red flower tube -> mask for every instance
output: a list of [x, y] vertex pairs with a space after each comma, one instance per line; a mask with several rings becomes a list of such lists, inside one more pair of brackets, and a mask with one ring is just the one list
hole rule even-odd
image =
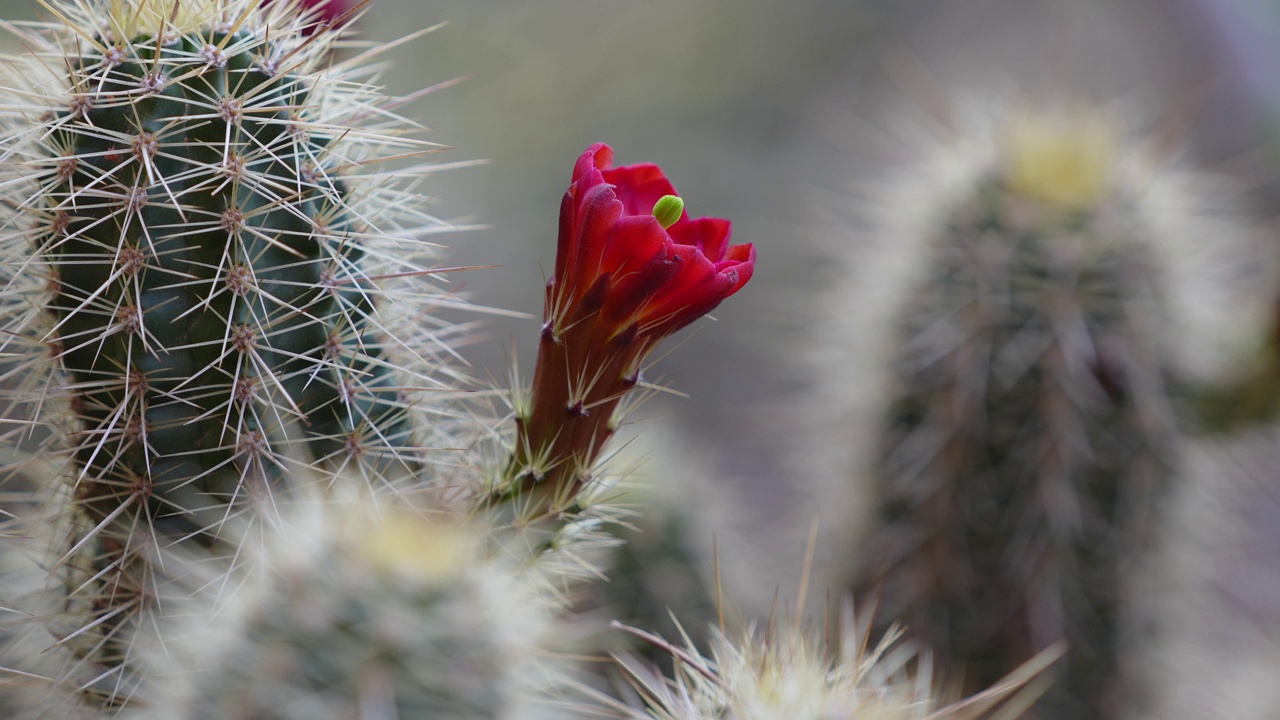
[[576, 162], [571, 183], [561, 205], [555, 273], [547, 285], [544, 323], [529, 408], [518, 417], [518, 442], [513, 470], [526, 478], [526, 485], [545, 484], [562, 501], [569, 501], [585, 481], [600, 450], [613, 431], [612, 418], [620, 399], [638, 382], [641, 363], [662, 339], [693, 322], [745, 285], [754, 270], [755, 250], [751, 244], [729, 246], [730, 222], [716, 218], [689, 218], [676, 191], [657, 165], [641, 164], [612, 168], [612, 150], [605, 144], [592, 145]]

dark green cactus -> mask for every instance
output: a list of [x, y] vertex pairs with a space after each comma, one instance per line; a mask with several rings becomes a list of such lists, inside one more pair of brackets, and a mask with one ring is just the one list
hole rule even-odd
[[[193, 532], [216, 520], [250, 474], [272, 484], [288, 470], [272, 460], [289, 452], [310, 457], [337, 456], [355, 443], [374, 442], [391, 449], [410, 444], [410, 430], [374, 326], [368, 285], [360, 268], [362, 224], [346, 206], [346, 184], [331, 174], [338, 161], [328, 147], [341, 130], [311, 124], [307, 83], [295, 74], [272, 69], [272, 49], [242, 33], [178, 36], [167, 46], [145, 36], [80, 60], [71, 109], [57, 113], [47, 139], [54, 175], [39, 201], [46, 232], [35, 239], [58, 287], [51, 306], [62, 364], [76, 390], [75, 402], [85, 436], [75, 452], [83, 495], [94, 516], [103, 519], [131, 495], [147, 502], [153, 517], [172, 520], [174, 532]], [[182, 511], [215, 507], [201, 518]]]

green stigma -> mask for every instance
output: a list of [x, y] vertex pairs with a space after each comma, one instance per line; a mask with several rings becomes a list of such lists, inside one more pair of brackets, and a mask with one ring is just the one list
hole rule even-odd
[[653, 208], [652, 213], [664, 229], [669, 228], [679, 220], [683, 212], [684, 206], [683, 200], [679, 197], [674, 195], [666, 195], [659, 199], [655, 204]]

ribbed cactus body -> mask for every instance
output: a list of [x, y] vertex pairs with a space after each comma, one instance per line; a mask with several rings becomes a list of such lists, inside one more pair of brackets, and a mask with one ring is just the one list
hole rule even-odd
[[1172, 364], [1163, 347], [1172, 322], [1155, 239], [1141, 235], [1150, 230], [1136, 207], [1145, 188], [1120, 185], [1108, 143], [1092, 144], [1064, 124], [1045, 137], [1019, 138], [1016, 125], [998, 160], [974, 175], [921, 238], [919, 269], [902, 305], [894, 308], [893, 384], [883, 417], [877, 465], [880, 529], [863, 549], [859, 589], [882, 595], [881, 616], [901, 621], [973, 690], [991, 684], [1038, 652], [1063, 639], [1070, 645], [1054, 686], [1037, 706], [1038, 717], [1113, 717], [1132, 694], [1119, 659], [1127, 579], [1148, 544], [1155, 503], [1168, 470], [1174, 421], [1165, 387]]
[[[411, 419], [419, 411], [444, 413], [445, 393], [432, 409], [414, 404], [424, 386], [440, 389], [447, 328], [433, 335], [424, 311], [437, 297], [422, 261], [434, 253], [419, 237], [449, 226], [421, 211], [416, 187], [430, 165], [379, 168], [392, 157], [409, 158], [432, 151], [368, 81], [371, 70], [333, 59], [334, 31], [311, 33], [313, 13], [290, 1], [259, 7], [257, 0], [114, 0], [110, 3], [54, 3], [59, 22], [20, 29], [33, 54], [20, 62], [4, 142], [6, 183], [14, 192], [3, 239], [4, 348], [22, 353], [44, 344], [48, 361], [24, 360], [25, 382], [7, 396], [50, 432], [46, 447], [67, 457], [63, 479], [74, 487], [57, 526], [71, 531], [55, 542], [50, 567], [65, 585], [62, 613], [48, 623], [56, 639], [79, 656], [65, 679], [120, 702], [133, 691], [126, 667], [134, 630], [148, 625], [163, 578], [163, 554], [183, 546], [234, 558], [240, 550], [220, 532], [228, 518], [271, 517], [298, 475], [324, 482], [340, 471], [373, 487], [409, 479], [427, 461], [415, 448], [448, 435]], [[411, 283], [412, 300], [386, 322], [382, 297]]]
[[988, 685], [1039, 650], [1064, 637], [1072, 644], [1061, 692], [1096, 710], [1115, 674], [1117, 594], [1131, 539], [1126, 533], [1135, 499], [1145, 500], [1161, 475], [1160, 363], [1132, 312], [1147, 301], [1141, 258], [1091, 234], [1088, 218], [1061, 219], [1024, 228], [1010, 227], [1011, 199], [995, 180], [953, 215], [937, 246], [932, 276], [907, 314], [899, 369], [902, 394], [892, 407], [885, 439], [883, 517], [888, 526], [871, 573], [884, 583], [889, 617], [899, 617], [978, 685]]
[[[173, 529], [192, 533], [224, 511], [248, 472], [272, 481], [286, 472], [269, 461], [275, 453], [328, 457], [371, 426], [390, 444], [408, 444], [409, 431], [369, 318], [373, 308], [360, 271], [361, 227], [346, 205], [344, 182], [330, 176], [332, 128], [313, 128], [306, 117], [309, 90], [305, 78], [272, 67], [272, 49], [245, 33], [178, 36], [167, 45], [148, 35], [82, 59], [73, 77], [73, 106], [53, 119], [47, 141], [55, 174], [40, 203], [47, 233], [37, 239], [59, 289], [51, 306], [84, 435], [75, 454], [84, 496], [96, 517], [106, 517], [131, 494], [148, 503], [155, 518], [183, 524]], [[174, 512], [214, 507], [203, 521]]]

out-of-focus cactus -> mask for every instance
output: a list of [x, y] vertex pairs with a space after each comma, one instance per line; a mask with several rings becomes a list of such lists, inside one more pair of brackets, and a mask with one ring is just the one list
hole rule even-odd
[[[680, 508], [645, 504], [637, 508], [638, 517], [627, 522], [632, 527], [615, 531], [621, 542], [609, 557], [604, 573], [607, 580], [593, 586], [590, 602], [597, 605], [612, 618], [667, 636], [675, 634], [672, 615], [684, 619], [688, 627], [698, 629], [710, 627], [717, 615], [717, 601], [711, 560], [700, 553], [701, 547], [691, 536], [706, 527], [695, 522]], [[646, 653], [653, 659], [662, 659], [661, 653]], [[641, 650], [650, 650], [645, 646], [637, 646]]]
[[[57, 0], [46, 5], [54, 22], [14, 26], [31, 52], [15, 61], [3, 119], [4, 235], [0, 239], [0, 347], [20, 358], [6, 369], [21, 385], [4, 400], [47, 432], [47, 450], [68, 458], [60, 478], [74, 489], [64, 506], [70, 536], [55, 539], [51, 568], [65, 581], [64, 613], [53, 634], [79, 658], [61, 681], [92, 690], [110, 705], [131, 693], [126, 666], [132, 632], [155, 607], [158, 553], [181, 544], [235, 556], [218, 532], [229, 516], [270, 514], [299, 465], [313, 478], [342, 469], [372, 485], [391, 484], [423, 467], [422, 445], [439, 442], [418, 414], [417, 391], [437, 384], [448, 326], [436, 332], [419, 312], [438, 297], [426, 278], [431, 251], [423, 236], [448, 227], [425, 212], [415, 188], [432, 166], [404, 162], [437, 148], [412, 136], [415, 126], [392, 111], [411, 98], [386, 98], [370, 82], [377, 70], [365, 63], [379, 48], [342, 62], [330, 60], [341, 37], [319, 22], [309, 3], [279, 0], [261, 8], [257, 0]], [[392, 324], [379, 314], [380, 299], [414, 277], [416, 285]]]
[[1238, 376], [1229, 378], [1226, 383], [1212, 383], [1193, 387], [1190, 402], [1193, 431], [1199, 436], [1228, 435], [1237, 431], [1273, 424], [1280, 414], [1280, 303], [1276, 304], [1272, 325], [1262, 330], [1266, 341], [1254, 356], [1240, 363], [1247, 369]]
[[1274, 520], [1280, 511], [1280, 428], [1271, 423], [1233, 433], [1193, 438], [1185, 444], [1168, 521], [1163, 524], [1161, 562], [1150, 571], [1147, 586], [1158, 608], [1162, 634], [1134, 651], [1159, 690], [1145, 718], [1176, 720], [1249, 720], [1271, 716], [1280, 702], [1280, 689], [1273, 680], [1280, 655], [1280, 528]]
[[554, 618], [554, 599], [541, 591], [524, 557], [508, 555], [495, 540], [502, 534], [480, 522], [468, 523], [441, 511], [423, 512], [367, 499], [355, 502], [304, 503], [283, 514], [279, 528], [232, 579], [183, 602], [166, 620], [165, 642], [150, 647], [144, 658], [156, 666], [134, 717], [182, 720], [224, 719], [337, 720], [360, 717], [521, 720], [577, 716], [569, 706], [555, 708], [566, 679], [554, 651], [569, 649], [567, 629]]
[[1061, 654], [1061, 648], [1047, 649], [978, 695], [952, 705], [940, 700], [927, 660], [918, 660], [912, 644], [900, 642], [896, 628], [877, 643], [870, 640], [866, 623], [855, 622], [851, 604], [845, 604], [837, 621], [818, 632], [802, 625], [773, 622], [762, 632], [749, 630], [737, 639], [718, 631], [708, 657], [691, 644], [678, 647], [648, 633], [631, 629], [631, 633], [674, 655], [677, 673], [671, 678], [660, 677], [630, 658], [620, 660], [644, 708], [632, 710], [631, 717], [641, 720], [826, 720], [830, 718], [882, 718], [886, 720], [974, 720], [991, 717], [1016, 717], [1043, 689], [1043, 669]]
[[[1167, 477], [1176, 424], [1169, 384], [1224, 375], [1231, 358], [1247, 351], [1266, 315], [1269, 264], [1245, 228], [1210, 210], [1217, 200], [1202, 181], [1180, 174], [1124, 137], [1100, 109], [1047, 108], [1035, 114], [1010, 111], [974, 135], [962, 128], [896, 186], [872, 230], [879, 248], [850, 257], [864, 268], [830, 306], [859, 320], [836, 319], [823, 331], [829, 362], [823, 369], [822, 402], [862, 401], [863, 423], [878, 415], [877, 444], [864, 445], [875, 465], [858, 471], [874, 478], [879, 528], [857, 552], [862, 561], [856, 584], [864, 592], [880, 592], [884, 616], [901, 621], [972, 689], [988, 685], [1045, 647], [1063, 640], [1071, 646], [1056, 683], [1037, 708], [1041, 717], [1113, 717], [1134, 692], [1118, 659], [1128, 578], [1150, 540], [1150, 527]], [[871, 355], [881, 368], [866, 370]]]
[[[613, 505], [629, 513], [613, 532], [620, 542], [601, 562], [604, 579], [587, 587], [588, 596], [575, 607], [667, 637], [678, 636], [681, 626], [691, 641], [703, 645], [719, 616], [718, 556], [725, 551], [716, 542], [734, 508], [723, 496], [689, 478], [703, 469], [669, 426], [646, 421], [643, 433], [636, 428], [625, 428], [620, 450], [610, 460], [611, 468], [628, 470], [613, 494]], [[630, 638], [630, 648], [663, 665], [670, 666], [670, 656]], [[729, 617], [736, 619], [738, 608], [725, 608]], [[686, 475], [673, 471], [678, 466]]]

